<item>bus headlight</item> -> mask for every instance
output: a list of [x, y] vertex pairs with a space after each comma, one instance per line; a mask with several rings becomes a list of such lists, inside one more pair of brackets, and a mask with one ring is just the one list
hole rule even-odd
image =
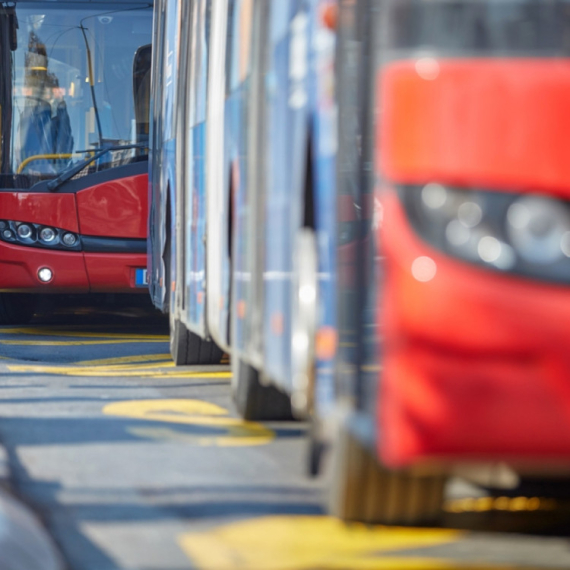
[[558, 261], [564, 256], [563, 247], [563, 240], [566, 233], [570, 231], [570, 215], [560, 204], [551, 199], [536, 197], [524, 197], [513, 201], [507, 212], [507, 233], [518, 254], [529, 263], [548, 264]]
[[23, 240], [28, 240], [32, 237], [33, 233], [33, 228], [29, 224], [23, 223], [17, 226], [17, 236]]
[[71, 247], [75, 245], [77, 241], [77, 237], [73, 234], [69, 232], [68, 232], [63, 235], [62, 241], [66, 246]]
[[411, 226], [422, 239], [449, 255], [469, 262], [502, 271], [550, 281], [570, 283], [570, 203], [563, 200], [535, 195], [524, 195], [486, 190], [474, 190], [448, 186], [437, 183], [430, 183], [423, 186], [400, 186], [397, 190]]
[[54, 249], [80, 251], [82, 247], [82, 243], [78, 235], [63, 229], [40, 225], [27, 222], [23, 222], [8, 220], [0, 220], [0, 241], [5, 241], [17, 245]]
[[43, 242], [47, 243], [51, 243], [55, 240], [57, 236], [56, 232], [53, 228], [49, 227], [43, 227], [40, 231], [40, 238]]

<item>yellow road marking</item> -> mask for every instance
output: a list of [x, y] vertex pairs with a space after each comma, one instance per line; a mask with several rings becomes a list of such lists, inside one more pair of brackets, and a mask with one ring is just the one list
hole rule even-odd
[[49, 328], [31, 327], [29, 328], [0, 328], [0, 334], [23, 334], [37, 336], [56, 336], [84, 338], [123, 339], [149, 340], [160, 341], [169, 341], [169, 335], [150, 335], [134, 333], [105, 333], [72, 331], [62, 330], [56, 330]]
[[440, 552], [437, 558], [419, 557], [415, 549], [442, 546], [456, 542], [465, 537], [463, 532], [445, 529], [429, 529], [370, 526], [355, 523], [347, 525], [336, 519], [324, 516], [269, 516], [230, 523], [208, 530], [182, 534], [177, 542], [198, 570], [206, 570], [406, 570], [514, 570], [513, 565], [493, 565], [442, 558]]
[[117, 344], [140, 343], [146, 343], [165, 342], [162, 340], [156, 340], [132, 338], [126, 339], [121, 339], [98, 340], [88, 341], [48, 341], [32, 340], [28, 341], [16, 340], [0, 340], [0, 344], [10, 345], [35, 346], [73, 346], [94, 345]]
[[95, 377], [151, 377], [155, 378], [166, 377], [195, 378], [216, 378], [231, 379], [231, 371], [224, 371], [208, 372], [173, 369], [161, 371], [160, 369], [129, 367], [86, 367], [64, 366], [26, 365], [8, 365], [8, 370], [12, 372], [57, 375]]
[[[369, 527], [359, 524], [346, 525], [334, 518], [321, 516], [269, 516], [232, 523], [209, 530], [185, 534], [179, 537], [179, 545], [199, 570], [275, 570], [352, 569], [421, 570], [451, 568], [458, 568], [449, 562], [425, 559], [394, 557], [395, 551], [442, 545], [456, 541], [463, 535], [457, 531], [438, 529], [415, 529], [380, 527]], [[381, 555], [391, 553], [387, 559]]]
[[168, 352], [164, 354], [159, 354], [139, 355], [119, 357], [85, 361], [80, 361], [75, 364], [85, 366], [114, 365], [144, 362], [161, 361], [163, 360], [167, 362], [171, 360], [171, 356]]
[[230, 417], [228, 410], [215, 404], [199, 400], [166, 399], [164, 400], [140, 400], [116, 402], [106, 405], [103, 409], [103, 414], [141, 420], [189, 425], [204, 428], [211, 428], [225, 430], [221, 435], [215, 435], [193, 434], [164, 427], [160, 428], [131, 427], [126, 430], [130, 433], [140, 437], [165, 440], [181, 441], [198, 445], [219, 446], [246, 446], [266, 444], [275, 438], [275, 432], [259, 423], [246, 421], [236, 418]]
[[522, 496], [514, 497], [498, 496], [500, 497], [486, 497], [457, 499], [448, 501], [444, 504], [444, 510], [451, 513], [480, 512], [499, 511], [522, 512], [545, 511], [553, 511], [560, 507], [556, 500], [537, 497], [526, 497]]

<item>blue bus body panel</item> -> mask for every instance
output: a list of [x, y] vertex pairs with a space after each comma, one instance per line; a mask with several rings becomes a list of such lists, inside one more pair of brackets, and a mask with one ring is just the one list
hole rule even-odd
[[[338, 340], [337, 319], [336, 259], [337, 211], [336, 184], [337, 119], [337, 109], [334, 84], [335, 33], [323, 27], [319, 20], [319, 11], [324, 5], [331, 4], [330, 0], [312, 0], [310, 35], [313, 40], [313, 46], [309, 78], [310, 105], [312, 110], [312, 127], [314, 135], [313, 170], [313, 185], [315, 204], [315, 219], [319, 275], [317, 299], [318, 303], [317, 318], [317, 331], [324, 331]], [[336, 352], [330, 351], [325, 354], [317, 350], [315, 389], [317, 411], [330, 409], [334, 402], [334, 368]]]
[[233, 94], [228, 101], [228, 109], [230, 113], [228, 124], [231, 138], [231, 157], [233, 202], [235, 227], [234, 232], [235, 239], [233, 253], [233, 278], [234, 294], [236, 305], [236, 322], [233, 330], [234, 338], [232, 343], [238, 351], [246, 351], [248, 338], [246, 327], [248, 320], [245, 318], [251, 301], [249, 284], [251, 276], [250, 270], [251, 254], [248, 246], [251, 242], [248, 233], [248, 217], [250, 213], [250, 208], [248, 188], [249, 175], [248, 170], [247, 137], [248, 93], [248, 83], [241, 85], [237, 92]]
[[205, 249], [206, 219], [205, 166], [205, 143], [206, 123], [202, 122], [194, 127], [189, 142], [191, 147], [188, 151], [188, 180], [192, 182], [186, 190], [186, 234], [187, 238], [186, 247], [186, 295], [187, 319], [192, 330], [203, 335], [205, 331], [205, 265], [206, 253]]
[[[266, 196], [266, 221], [264, 273], [264, 368], [269, 377], [280, 386], [289, 389], [291, 376], [291, 339], [292, 263], [295, 234], [301, 222], [308, 139], [308, 124], [307, 107], [301, 99], [295, 99], [307, 91], [303, 80], [294, 85], [290, 78], [291, 22], [301, 11], [302, 2], [295, 0], [272, 4], [270, 57], [269, 84], [267, 88], [268, 106], [268, 119], [267, 130], [268, 150]], [[284, 14], [286, 3], [288, 14]]]
[[[165, 310], [169, 305], [169, 293], [166, 289], [169, 281], [165, 272], [166, 270], [164, 257], [166, 250], [167, 234], [173, 235], [174, 228], [175, 190], [175, 166], [176, 148], [174, 119], [175, 113], [175, 97], [177, 86], [177, 78], [179, 35], [179, 0], [167, 0], [166, 7], [165, 36], [166, 41], [163, 54], [164, 78], [161, 95], [162, 105], [160, 109], [162, 132], [156, 134], [159, 148], [153, 150], [153, 157], [149, 180], [151, 184], [158, 183], [158, 188], [150, 188], [151, 206], [150, 204], [151, 216], [150, 223], [155, 225], [149, 234], [151, 238], [149, 248], [151, 256], [149, 278], [153, 302], [158, 309]], [[171, 258], [175, 260], [174, 241], [171, 240]], [[172, 227], [165, 227], [169, 218]], [[170, 216], [167, 213], [168, 203], [171, 209]], [[175, 273], [171, 263], [171, 276]], [[159, 173], [153, 173], [158, 166]]]

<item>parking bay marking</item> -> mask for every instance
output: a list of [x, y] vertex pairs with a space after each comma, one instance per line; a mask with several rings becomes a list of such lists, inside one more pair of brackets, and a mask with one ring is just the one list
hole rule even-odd
[[462, 531], [444, 529], [424, 529], [376, 526], [372, 527], [357, 523], [345, 524], [331, 517], [321, 516], [269, 516], [235, 522], [207, 530], [183, 534], [178, 539], [179, 545], [198, 570], [313, 570], [317, 568], [325, 570], [441, 570], [514, 570], [514, 565], [473, 564], [463, 560], [436, 558], [426, 558], [424, 553], [414, 555], [413, 549], [443, 546], [457, 542], [467, 535]]
[[178, 369], [169, 366], [167, 370], [161, 370], [160, 367], [155, 365], [145, 366], [80, 366], [24, 365], [8, 365], [9, 372], [55, 375], [90, 377], [147, 377], [155, 378], [172, 377], [179, 378], [230, 379], [232, 375], [230, 371], [214, 371], [210, 372], [202, 371]]
[[167, 342], [163, 340], [141, 339], [132, 337], [134, 338], [109, 339], [103, 340], [76, 340], [66, 341], [44, 340], [26, 340], [4, 339], [0, 340], [0, 344], [9, 345], [34, 346], [77, 346], [94, 345], [117, 344], [140, 343], [146, 343]]
[[0, 334], [19, 334], [38, 336], [59, 337], [105, 339], [131, 339], [161, 342], [165, 342], [169, 340], [169, 335], [144, 334], [132, 333], [91, 332], [87, 332], [67, 330], [60, 330], [48, 328], [36, 327], [23, 327], [19, 328], [0, 328]]
[[172, 365], [171, 355], [168, 352], [163, 354], [134, 355], [130, 356], [115, 357], [106, 359], [79, 361], [74, 364], [81, 366], [100, 366], [109, 365], [109, 366], [125, 364], [132, 364], [159, 361], [163, 361]]
[[116, 402], [106, 405], [103, 409], [103, 414], [140, 420], [193, 426], [200, 430], [211, 430], [219, 433], [190, 433], [166, 427], [129, 427], [126, 431], [138, 437], [162, 440], [180, 441], [202, 446], [250, 446], [267, 444], [275, 438], [275, 432], [259, 423], [246, 421], [229, 416], [228, 410], [215, 404], [201, 400], [183, 399], [162, 399], [158, 400], [135, 400]]

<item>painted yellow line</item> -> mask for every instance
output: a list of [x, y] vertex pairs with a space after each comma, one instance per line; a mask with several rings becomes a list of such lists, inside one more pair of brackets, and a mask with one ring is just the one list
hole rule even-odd
[[[418, 529], [379, 527], [370, 527], [359, 524], [346, 525], [334, 518], [321, 516], [270, 516], [231, 523], [209, 530], [189, 533], [181, 536], [178, 541], [183, 550], [199, 570], [284, 570], [345, 569], [428, 570], [458, 568], [453, 562], [415, 557], [409, 558], [400, 557], [398, 551], [442, 545], [458, 541], [463, 535], [458, 531], [439, 529]], [[489, 567], [479, 566], [479, 570]]]
[[98, 345], [140, 343], [148, 343], [165, 342], [162, 340], [156, 340], [131, 338], [132, 339], [124, 339], [81, 341], [50, 341], [32, 340], [28, 341], [16, 340], [0, 340], [0, 344], [9, 345], [34, 346], [75, 346]]
[[[168, 441], [193, 445], [215, 447], [235, 447], [265, 445], [274, 438], [274, 435], [263, 432], [253, 431], [246, 427], [240, 430], [235, 426], [228, 426], [227, 435], [215, 436], [200, 436], [185, 433], [168, 428], [127, 428], [127, 432], [134, 436], [146, 439], [151, 439], [159, 441]], [[200, 422], [197, 422], [193, 425], [200, 426]], [[226, 426], [218, 426], [222, 428]]]
[[4, 329], [0, 328], [0, 334], [23, 334], [37, 336], [49, 336], [86, 338], [121, 339], [128, 339], [164, 341], [168, 341], [169, 335], [151, 335], [132, 333], [109, 333], [85, 332], [66, 330], [55, 330], [50, 328], [32, 327], [28, 328], [18, 328]]
[[559, 506], [556, 500], [537, 497], [527, 497], [523, 496], [513, 497], [500, 496], [498, 497], [486, 497], [457, 499], [448, 501], [444, 504], [444, 511], [451, 513], [479, 512], [500, 511], [521, 512], [550, 511], [559, 510]]
[[76, 365], [89, 366], [110, 365], [121, 364], [150, 362], [163, 360], [167, 362], [171, 360], [171, 356], [168, 352], [164, 354], [157, 354], [139, 355], [119, 357], [85, 361], [79, 361], [75, 363]]
[[89, 367], [26, 365], [8, 365], [8, 370], [12, 372], [72, 376], [99, 377], [151, 377], [155, 378], [168, 377], [191, 378], [216, 378], [231, 379], [231, 371], [224, 371], [208, 372], [173, 369], [162, 371], [159, 369], [124, 369], [112, 367]]
[[[132, 371], [134, 372], [138, 370], [149, 370], [167, 368], [165, 369], [176, 368], [175, 364], [171, 360], [169, 361], [150, 362], [139, 364], [134, 364], [100, 365], [95, 365], [84, 367], [90, 370], [113, 371], [118, 372], [123, 371], [127, 372]], [[178, 370], [185, 371], [181, 368], [178, 368]], [[79, 366], [79, 368], [84, 368], [83, 366]]]
[[117, 402], [106, 405], [103, 409], [103, 414], [108, 415], [157, 422], [176, 424], [181, 424], [198, 428], [207, 428], [221, 430], [221, 434], [205, 435], [201, 433], [190, 433], [164, 427], [159, 428], [151, 427], [133, 427], [127, 428], [128, 432], [139, 437], [161, 440], [168, 440], [207, 446], [244, 446], [261, 445], [271, 442], [275, 437], [275, 432], [261, 424], [230, 417], [228, 410], [215, 404], [199, 400], [166, 399], [164, 400], [140, 400]]
[[[185, 417], [202, 416], [224, 416], [229, 413], [226, 409], [216, 404], [200, 400], [186, 399], [150, 399], [146, 400], [129, 400], [108, 404], [103, 408], [103, 413], [107, 415], [118, 415], [124, 417], [130, 417], [140, 419], [157, 419], [160, 421], [171, 421], [178, 422]], [[168, 419], [163, 419], [165, 415]]]

